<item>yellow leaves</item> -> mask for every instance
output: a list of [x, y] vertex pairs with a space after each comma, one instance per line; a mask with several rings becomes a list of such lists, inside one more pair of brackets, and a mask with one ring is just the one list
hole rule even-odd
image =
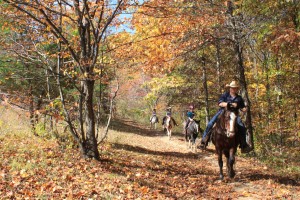
[[51, 31], [51, 27], [49, 26], [47, 26], [46, 29], [49, 33]]
[[1, 28], [3, 32], [7, 27], [8, 23], [9, 22], [5, 22], [1, 25], [3, 26]]
[[253, 194], [248, 191], [243, 191], [241, 194], [242, 196], [247, 197], [251, 197]]
[[20, 175], [22, 178], [26, 178], [30, 175], [25, 171], [27, 170], [23, 169], [20, 171]]
[[95, 74], [99, 74], [100, 76], [101, 72], [101, 69], [95, 68], [94, 70]]
[[107, 191], [111, 192], [115, 187], [113, 184], [105, 184], [104, 186], [104, 190]]
[[160, 90], [162, 88], [171, 88], [180, 86], [184, 84], [185, 84], [185, 82], [183, 78], [179, 76], [175, 76], [176, 75], [172, 76], [164, 76], [160, 78], [153, 78], [147, 85], [154, 90]]
[[252, 90], [259, 91], [259, 95], [265, 95], [266, 91], [266, 86], [263, 84], [251, 83], [253, 84], [250, 84], [248, 85], [249, 89], [250, 90], [254, 91]]
[[160, 78], [154, 78], [144, 85], [151, 89], [151, 92], [147, 93], [147, 94], [145, 97], [145, 99], [149, 99], [148, 100], [156, 98], [158, 94], [162, 93], [169, 89], [174, 88], [181, 86], [185, 84], [185, 82], [183, 78], [179, 76], [164, 76]]

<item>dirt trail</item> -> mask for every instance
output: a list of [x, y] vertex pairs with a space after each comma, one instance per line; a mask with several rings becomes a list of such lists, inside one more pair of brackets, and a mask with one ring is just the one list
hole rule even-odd
[[[225, 180], [221, 181], [216, 179], [213, 184], [223, 186], [226, 184], [232, 187], [234, 192], [234, 199], [246, 200], [259, 199], [300, 199], [300, 188], [299, 183], [286, 177], [273, 174], [272, 170], [267, 167], [254, 158], [244, 158], [237, 154], [236, 159], [236, 163], [234, 167], [236, 172], [236, 175], [234, 179], [225, 178]], [[109, 135], [109, 139], [110, 141], [138, 147], [151, 151], [168, 152], [184, 154], [194, 154], [202, 163], [204, 159], [206, 163], [206, 168], [214, 172], [214, 176], [218, 176], [219, 168], [216, 156], [214, 152], [214, 148], [213, 144], [209, 144], [208, 149], [204, 151], [198, 149], [196, 153], [187, 148], [187, 144], [185, 142], [183, 134], [175, 133], [169, 141], [168, 137], [163, 132], [161, 126], [156, 130], [151, 130], [148, 128], [139, 126], [129, 121], [124, 123], [129, 126], [133, 126], [130, 133], [130, 129], [125, 132], [115, 132]], [[224, 167], [224, 174], [226, 177], [226, 167]], [[222, 159], [225, 163], [225, 158]]]

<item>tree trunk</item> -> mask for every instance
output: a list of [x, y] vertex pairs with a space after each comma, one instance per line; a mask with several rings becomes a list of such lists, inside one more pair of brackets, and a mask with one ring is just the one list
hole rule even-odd
[[207, 80], [207, 76], [205, 63], [205, 59], [203, 56], [202, 60], [202, 64], [203, 80], [203, 85], [205, 96], [205, 105], [206, 121], [206, 125], [208, 124], [210, 117], [209, 109], [208, 94]]
[[[50, 82], [49, 73], [47, 68], [45, 71], [46, 76], [47, 90], [47, 97], [50, 103], [51, 100], [50, 91], [50, 84], [51, 86]], [[49, 116], [50, 120], [50, 130], [53, 131], [53, 120], [52, 115]], [[45, 119], [46, 121], [46, 116], [47, 116], [45, 113]]]
[[249, 145], [254, 149], [253, 128], [252, 124], [251, 111], [251, 104], [250, 99], [248, 93], [246, 79], [245, 75], [245, 71], [243, 63], [243, 55], [242, 48], [239, 42], [237, 41], [236, 40], [235, 47], [235, 52], [238, 60], [238, 64], [239, 80], [241, 84], [241, 92], [243, 97], [244, 97], [246, 105], [248, 106], [246, 118], [246, 122], [245, 122], [248, 132], [250, 141], [248, 141]]
[[269, 78], [270, 72], [268, 64], [268, 55], [265, 54], [267, 53], [264, 53], [263, 58], [266, 77], [265, 76], [266, 82], [266, 90], [267, 106], [267, 131], [269, 134], [270, 130], [270, 124], [272, 108], [271, 99], [270, 81]]
[[85, 80], [83, 84], [84, 84], [84, 90], [85, 100], [84, 98], [85, 104], [85, 111], [86, 117], [85, 121], [86, 125], [86, 139], [83, 146], [84, 150], [84, 155], [90, 158], [91, 158], [99, 159], [99, 154], [97, 142], [95, 135], [95, 119], [93, 107], [93, 99], [94, 85], [95, 81], [93, 80]]
[[33, 91], [31, 81], [29, 78], [29, 94], [28, 92], [29, 99], [30, 103], [29, 101], [29, 106], [30, 120], [31, 130], [34, 135], [37, 135], [36, 130], [35, 124], [34, 111], [34, 102]]
[[[253, 150], [254, 148], [253, 135], [253, 131], [251, 113], [251, 104], [248, 93], [246, 80], [245, 73], [244, 62], [243, 51], [243, 47], [241, 42], [242, 38], [243, 37], [239, 35], [242, 31], [243, 30], [237, 28], [235, 16], [233, 15], [234, 5], [231, 1], [227, 1], [227, 12], [230, 16], [230, 22], [233, 30], [232, 35], [233, 40], [234, 44], [234, 49], [236, 57], [238, 64], [237, 68], [239, 81], [241, 84], [241, 92], [247, 106], [248, 106], [246, 118], [246, 122], [245, 124], [249, 135], [247, 138], [251, 141], [247, 141]], [[242, 19], [241, 15], [240, 17], [239, 15], [239, 19]]]
[[218, 91], [220, 95], [222, 93], [221, 84], [221, 66], [220, 68], [221, 64], [221, 60], [220, 45], [219, 39], [216, 39], [216, 44], [215, 42], [216, 50], [216, 59], [217, 63], [216, 61], [217, 74], [218, 86]]
[[[278, 72], [276, 76], [275, 86], [275, 90], [277, 93], [277, 100], [278, 116], [277, 133], [279, 133], [280, 139], [280, 148], [281, 146], [282, 147], [284, 142], [283, 141], [284, 137], [283, 128], [283, 107], [282, 109], [283, 103], [282, 98], [283, 98], [282, 94], [283, 92], [282, 79], [282, 75], [279, 73]], [[281, 71], [281, 64], [280, 57], [279, 59], [277, 54], [276, 63], [276, 70], [279, 72]], [[281, 148], [280, 149], [281, 152]]]

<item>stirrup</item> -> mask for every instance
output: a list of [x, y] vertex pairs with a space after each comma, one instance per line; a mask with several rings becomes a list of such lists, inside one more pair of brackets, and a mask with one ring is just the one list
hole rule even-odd
[[200, 145], [196, 148], [204, 150], [204, 148], [205, 150], [207, 146], [207, 142], [205, 142], [205, 141], [201, 140]]
[[205, 150], [207, 146], [207, 145], [201, 143], [197, 148], [203, 150]]

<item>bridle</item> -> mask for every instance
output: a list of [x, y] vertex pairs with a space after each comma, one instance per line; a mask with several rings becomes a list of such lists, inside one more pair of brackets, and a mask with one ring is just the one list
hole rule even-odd
[[220, 116], [220, 119], [223, 121], [220, 121], [220, 125], [223, 133], [224, 133], [227, 138], [231, 138], [235, 136], [236, 130], [236, 123], [238, 115], [238, 110], [236, 109], [230, 108], [232, 109], [225, 108], [223, 112]]

